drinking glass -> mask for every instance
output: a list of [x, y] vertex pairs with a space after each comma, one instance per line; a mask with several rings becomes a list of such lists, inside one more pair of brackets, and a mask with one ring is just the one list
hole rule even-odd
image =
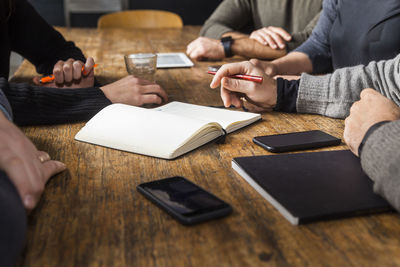
[[157, 60], [157, 55], [152, 53], [139, 53], [137, 54], [130, 54], [124, 56], [127, 72], [131, 75], [153, 82], [155, 82], [155, 76]]

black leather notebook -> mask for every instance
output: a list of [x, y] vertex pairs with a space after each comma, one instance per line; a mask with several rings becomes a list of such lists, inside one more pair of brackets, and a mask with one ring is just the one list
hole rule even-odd
[[276, 208], [288, 220], [295, 225], [319, 220], [334, 219], [391, 210], [390, 205], [381, 197], [373, 192], [373, 183], [363, 171], [359, 159], [348, 150], [334, 151], [279, 155], [244, 157], [232, 159], [232, 167], [257, 191]]

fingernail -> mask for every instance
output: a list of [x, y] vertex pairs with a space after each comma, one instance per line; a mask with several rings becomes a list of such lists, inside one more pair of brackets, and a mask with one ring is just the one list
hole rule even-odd
[[61, 168], [66, 169], [67, 166], [62, 162], [58, 161], [56, 161], [56, 163], [60, 169]]
[[276, 48], [276, 45], [272, 45], [272, 48]]
[[24, 198], [24, 205], [25, 207], [32, 208], [34, 205], [34, 201], [32, 196], [30, 195], [26, 196]]

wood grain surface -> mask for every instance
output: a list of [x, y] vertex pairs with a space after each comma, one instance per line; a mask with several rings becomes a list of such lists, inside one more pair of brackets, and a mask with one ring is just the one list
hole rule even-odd
[[[68, 170], [51, 179], [36, 210], [30, 215], [25, 249], [19, 262], [20, 266], [357, 266], [400, 266], [400, 217], [395, 213], [391, 213], [293, 226], [237, 174], [231, 168], [232, 157], [271, 154], [252, 142], [253, 136], [317, 129], [341, 138], [343, 133], [343, 121], [315, 115], [290, 114], [273, 112], [262, 115], [262, 121], [229, 135], [225, 144], [210, 143], [175, 160], [164, 160], [110, 149], [74, 141], [74, 136], [85, 123], [40, 127], [29, 127], [22, 129], [41, 150], [48, 151], [52, 158], [67, 163]], [[182, 29], [168, 30], [129, 30], [59, 29], [67, 39], [75, 41], [87, 56], [93, 56], [99, 65], [95, 73], [101, 83], [108, 83], [127, 75], [123, 59], [124, 54], [138, 52], [171, 52], [186, 51], [186, 45], [198, 35], [199, 27], [186, 26]], [[176, 175], [184, 176], [231, 204], [234, 210], [233, 214], [224, 218], [189, 227], [181, 225], [147, 200], [136, 191], [136, 186], [141, 183]], [[208, 88], [212, 77], [206, 74], [207, 65], [219, 65], [224, 62], [195, 62], [194, 68], [157, 70], [156, 79], [168, 93], [171, 100], [207, 105], [222, 105], [218, 91]], [[28, 81], [35, 75], [34, 68], [26, 61], [14, 77], [14, 81]], [[319, 150], [347, 149], [343, 145]]]

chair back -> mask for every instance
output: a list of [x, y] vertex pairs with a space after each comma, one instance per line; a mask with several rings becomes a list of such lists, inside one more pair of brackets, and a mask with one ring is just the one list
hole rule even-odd
[[98, 29], [109, 28], [126, 28], [130, 29], [135, 28], [142, 28], [146, 29], [153, 28], [182, 28], [183, 24], [182, 20], [180, 16], [174, 13], [168, 11], [156, 10], [131, 10], [125, 11], [112, 13], [101, 16], [98, 21]]

